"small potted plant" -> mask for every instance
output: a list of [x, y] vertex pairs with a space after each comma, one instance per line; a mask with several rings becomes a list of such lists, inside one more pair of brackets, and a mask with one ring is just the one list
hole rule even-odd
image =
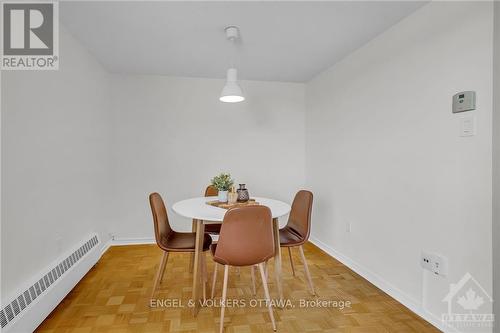
[[228, 190], [232, 187], [234, 182], [229, 173], [222, 173], [212, 178], [211, 183], [214, 187], [218, 189], [218, 201], [221, 202], [227, 202], [228, 198]]

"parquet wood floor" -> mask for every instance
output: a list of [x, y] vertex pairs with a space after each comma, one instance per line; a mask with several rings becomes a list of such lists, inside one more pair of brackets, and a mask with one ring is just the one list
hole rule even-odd
[[[164, 279], [156, 295], [157, 299], [164, 300], [163, 307], [150, 307], [150, 294], [162, 251], [154, 245], [112, 246], [103, 256], [98, 263], [78, 284], [36, 330], [41, 333], [78, 332], [185, 332], [218, 332], [220, 309], [216, 307], [202, 307], [196, 319], [187, 303], [191, 295], [192, 280], [189, 271], [189, 254], [170, 254]], [[278, 332], [288, 333], [301, 332], [359, 333], [404, 332], [440, 332], [438, 330], [348, 268], [309, 243], [304, 248], [318, 296], [312, 296], [309, 292], [297, 249], [293, 249], [294, 261], [297, 275], [293, 278], [287, 252], [283, 257], [283, 277], [284, 297], [290, 301], [287, 307], [274, 310]], [[263, 287], [257, 283], [257, 296], [252, 296], [250, 268], [242, 268], [239, 276], [234, 268], [230, 270], [228, 292], [228, 299], [237, 299], [246, 303], [244, 307], [233, 306], [226, 310], [225, 332], [241, 333], [273, 332], [265, 304], [252, 308], [251, 299], [263, 299]], [[332, 302], [324, 307], [301, 308], [300, 299], [310, 300], [351, 301], [351, 306], [342, 309]], [[278, 298], [271, 262], [269, 282], [271, 297]], [[220, 300], [223, 279], [219, 277], [214, 298]], [[213, 270], [213, 263], [207, 252], [209, 279]], [[168, 306], [167, 302], [180, 302], [186, 307]]]

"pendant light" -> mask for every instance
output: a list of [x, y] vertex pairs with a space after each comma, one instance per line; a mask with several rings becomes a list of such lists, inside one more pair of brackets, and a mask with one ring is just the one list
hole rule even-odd
[[241, 87], [237, 84], [237, 68], [229, 68], [227, 71], [227, 80], [220, 97], [220, 101], [232, 103], [236, 102], [240, 102], [245, 100]]
[[[232, 67], [227, 70], [227, 74], [226, 83], [222, 90], [220, 97], [220, 101], [232, 103], [244, 101], [245, 99], [241, 88], [237, 82], [237, 68]], [[229, 26], [225, 28], [225, 30], [227, 39], [232, 42], [235, 43], [239, 36], [239, 31], [237, 27], [233, 26]]]

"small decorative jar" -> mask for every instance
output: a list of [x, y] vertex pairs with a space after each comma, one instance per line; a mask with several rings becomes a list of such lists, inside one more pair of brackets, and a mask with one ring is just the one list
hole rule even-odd
[[232, 187], [228, 194], [228, 204], [233, 204], [237, 202], [238, 196], [237, 192], [235, 191], [234, 187]]
[[238, 195], [237, 200], [239, 202], [247, 202], [249, 199], [249, 193], [247, 189], [245, 188], [245, 184], [239, 184], [239, 188], [237, 191]]
[[223, 191], [219, 190], [218, 193], [218, 201], [221, 202], [227, 202], [228, 200], [228, 191]]

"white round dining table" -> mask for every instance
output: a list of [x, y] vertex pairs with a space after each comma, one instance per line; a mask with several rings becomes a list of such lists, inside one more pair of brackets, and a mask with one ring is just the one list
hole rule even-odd
[[[192, 300], [194, 302], [193, 313], [196, 317], [200, 306], [199, 297], [200, 296], [198, 287], [200, 278], [202, 249], [203, 245], [204, 225], [206, 224], [221, 223], [227, 210], [207, 204], [207, 202], [217, 200], [217, 197], [197, 197], [176, 202], [172, 207], [172, 210], [179, 215], [193, 220], [193, 231], [196, 232], [196, 237], [193, 266], [193, 277]], [[278, 218], [287, 215], [290, 211], [292, 207], [288, 204], [278, 200], [260, 197], [251, 197], [260, 204], [270, 208], [273, 220], [273, 233], [276, 251], [274, 259], [274, 266], [277, 288], [280, 299], [283, 299], [283, 295], [281, 279], [281, 253], [279, 235], [279, 225]], [[204, 283], [203, 288], [206, 288]]]
[[[214, 222], [222, 222], [227, 209], [221, 208], [207, 204], [207, 202], [217, 200], [217, 197], [198, 197], [184, 200], [177, 202], [172, 206], [172, 210], [178, 215], [192, 219], [201, 220], [205, 223]], [[284, 202], [278, 200], [260, 197], [251, 197], [261, 205], [269, 207], [273, 218], [278, 218], [286, 215], [290, 212], [291, 206]]]

